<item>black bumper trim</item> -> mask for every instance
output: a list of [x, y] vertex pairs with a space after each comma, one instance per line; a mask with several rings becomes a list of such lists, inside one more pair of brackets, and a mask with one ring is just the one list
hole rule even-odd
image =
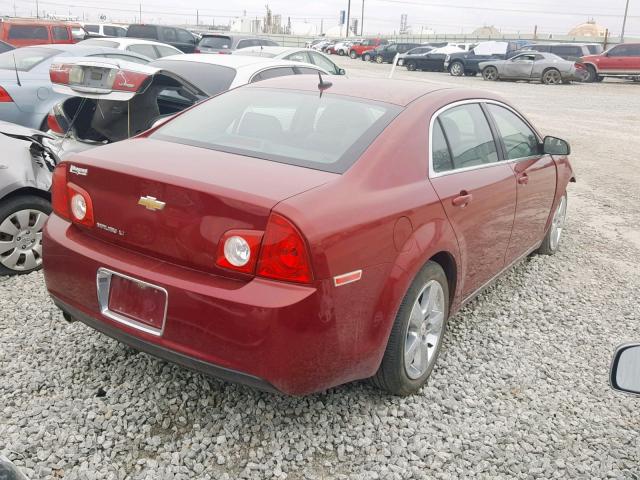
[[159, 358], [206, 374], [227, 381], [242, 384], [261, 390], [274, 393], [280, 393], [275, 387], [263, 379], [244, 373], [199, 360], [165, 348], [140, 339], [108, 324], [98, 320], [66, 304], [56, 297], [52, 298], [57, 307], [74, 319], [79, 321], [100, 332], [135, 349]]

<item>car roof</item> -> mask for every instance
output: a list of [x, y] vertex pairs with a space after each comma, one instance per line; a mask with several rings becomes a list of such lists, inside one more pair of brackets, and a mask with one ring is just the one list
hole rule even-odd
[[302, 47], [292, 47], [270, 46], [266, 46], [262, 47], [258, 46], [253, 46], [241, 49], [237, 52], [247, 51], [254, 52], [263, 52], [267, 54], [276, 56], [291, 52], [291, 53], [299, 51], [314, 51], [314, 50]]
[[307, 65], [313, 67], [317, 66], [308, 64], [300, 62], [296, 62], [256, 56], [242, 55], [226, 55], [204, 54], [185, 54], [183, 55], [173, 55], [161, 58], [161, 60], [170, 60], [194, 62], [225, 66], [236, 69], [255, 66], [257, 68], [278, 64], [283, 66], [290, 65], [294, 66]]
[[[454, 88], [423, 82], [394, 79], [366, 78], [357, 78], [349, 79], [332, 76], [328, 80], [332, 85], [324, 93], [348, 96], [365, 100], [369, 100], [395, 104], [403, 107], [426, 94], [442, 90], [450, 90]], [[312, 75], [297, 75], [295, 76], [285, 76], [250, 84], [247, 88], [274, 88], [309, 91], [318, 91], [318, 78]], [[484, 91], [478, 96], [487, 96]]]
[[35, 48], [41, 49], [44, 48], [54, 50], [63, 53], [69, 53], [77, 57], [81, 57], [89, 55], [93, 55], [101, 53], [110, 54], [108, 53], [119, 55], [128, 55], [142, 59], [151, 60], [147, 57], [130, 51], [125, 52], [116, 48], [85, 45], [81, 45], [79, 44], [45, 44], [22, 47], [21, 50]]
[[87, 41], [95, 41], [95, 40], [118, 43], [119, 45], [124, 46], [143, 44], [165, 46], [171, 46], [161, 42], [143, 39], [139, 39], [134, 37], [103, 37], [99, 38], [93, 38], [82, 41], [77, 44], [82, 44]]

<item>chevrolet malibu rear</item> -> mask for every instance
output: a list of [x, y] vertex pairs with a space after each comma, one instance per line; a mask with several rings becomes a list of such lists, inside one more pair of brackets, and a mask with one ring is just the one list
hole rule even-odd
[[311, 393], [359, 379], [372, 378], [379, 387], [398, 395], [414, 394], [425, 384], [434, 367], [450, 315], [517, 260], [536, 250], [549, 254], [557, 251], [566, 213], [566, 186], [572, 176], [566, 142], [550, 137], [542, 138], [513, 108], [489, 93], [450, 89], [413, 82], [319, 78], [314, 75], [296, 75], [236, 88], [199, 104], [136, 138], [86, 151], [58, 164], [52, 179], [52, 213], [44, 230], [43, 253], [47, 289], [68, 319], [74, 319], [145, 352], [224, 379], [294, 395]]

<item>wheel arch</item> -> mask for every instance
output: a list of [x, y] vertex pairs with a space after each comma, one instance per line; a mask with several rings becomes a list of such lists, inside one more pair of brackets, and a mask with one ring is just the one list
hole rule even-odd
[[11, 191], [2, 198], [0, 202], [2, 202], [18, 197], [22, 196], [31, 195], [39, 197], [47, 201], [51, 202], [51, 196], [50, 192], [46, 191], [33, 187], [22, 187]]

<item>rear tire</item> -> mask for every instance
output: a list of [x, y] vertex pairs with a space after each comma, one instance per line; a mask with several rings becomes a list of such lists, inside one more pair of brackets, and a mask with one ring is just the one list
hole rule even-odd
[[374, 385], [394, 395], [406, 396], [418, 392], [426, 383], [436, 363], [446, 329], [449, 311], [449, 292], [447, 278], [441, 265], [429, 260], [416, 276], [402, 301], [390, 334], [384, 356], [377, 373], [371, 379]]
[[375, 58], [376, 63], [380, 64], [384, 63], [384, 59], [381, 55], [377, 55]]
[[597, 72], [594, 66], [591, 65], [587, 65], [587, 76], [584, 81], [588, 83], [592, 83], [596, 81], [598, 81], [598, 77]]
[[561, 72], [554, 68], [550, 68], [543, 72], [542, 78], [542, 82], [546, 85], [557, 85], [562, 83], [562, 77]]
[[4, 201], [0, 206], [0, 275], [12, 275], [27, 274], [42, 268], [42, 229], [47, 218], [51, 212], [51, 206], [50, 202], [40, 197], [32, 195], [23, 195]]
[[453, 76], [457, 76], [459, 77], [464, 75], [464, 65], [459, 61], [454, 61], [449, 67], [449, 73]]
[[412, 62], [410, 62], [406, 64], [406, 66], [407, 70], [411, 71], [415, 71], [416, 69], [416, 64]]
[[567, 201], [567, 193], [565, 192], [558, 203], [552, 219], [552, 222], [545, 236], [541, 245], [537, 251], [538, 254], [547, 255], [553, 255], [558, 251], [566, 219]]
[[482, 76], [484, 80], [489, 81], [497, 81], [499, 77], [497, 68], [493, 66], [486, 66], [482, 71]]

